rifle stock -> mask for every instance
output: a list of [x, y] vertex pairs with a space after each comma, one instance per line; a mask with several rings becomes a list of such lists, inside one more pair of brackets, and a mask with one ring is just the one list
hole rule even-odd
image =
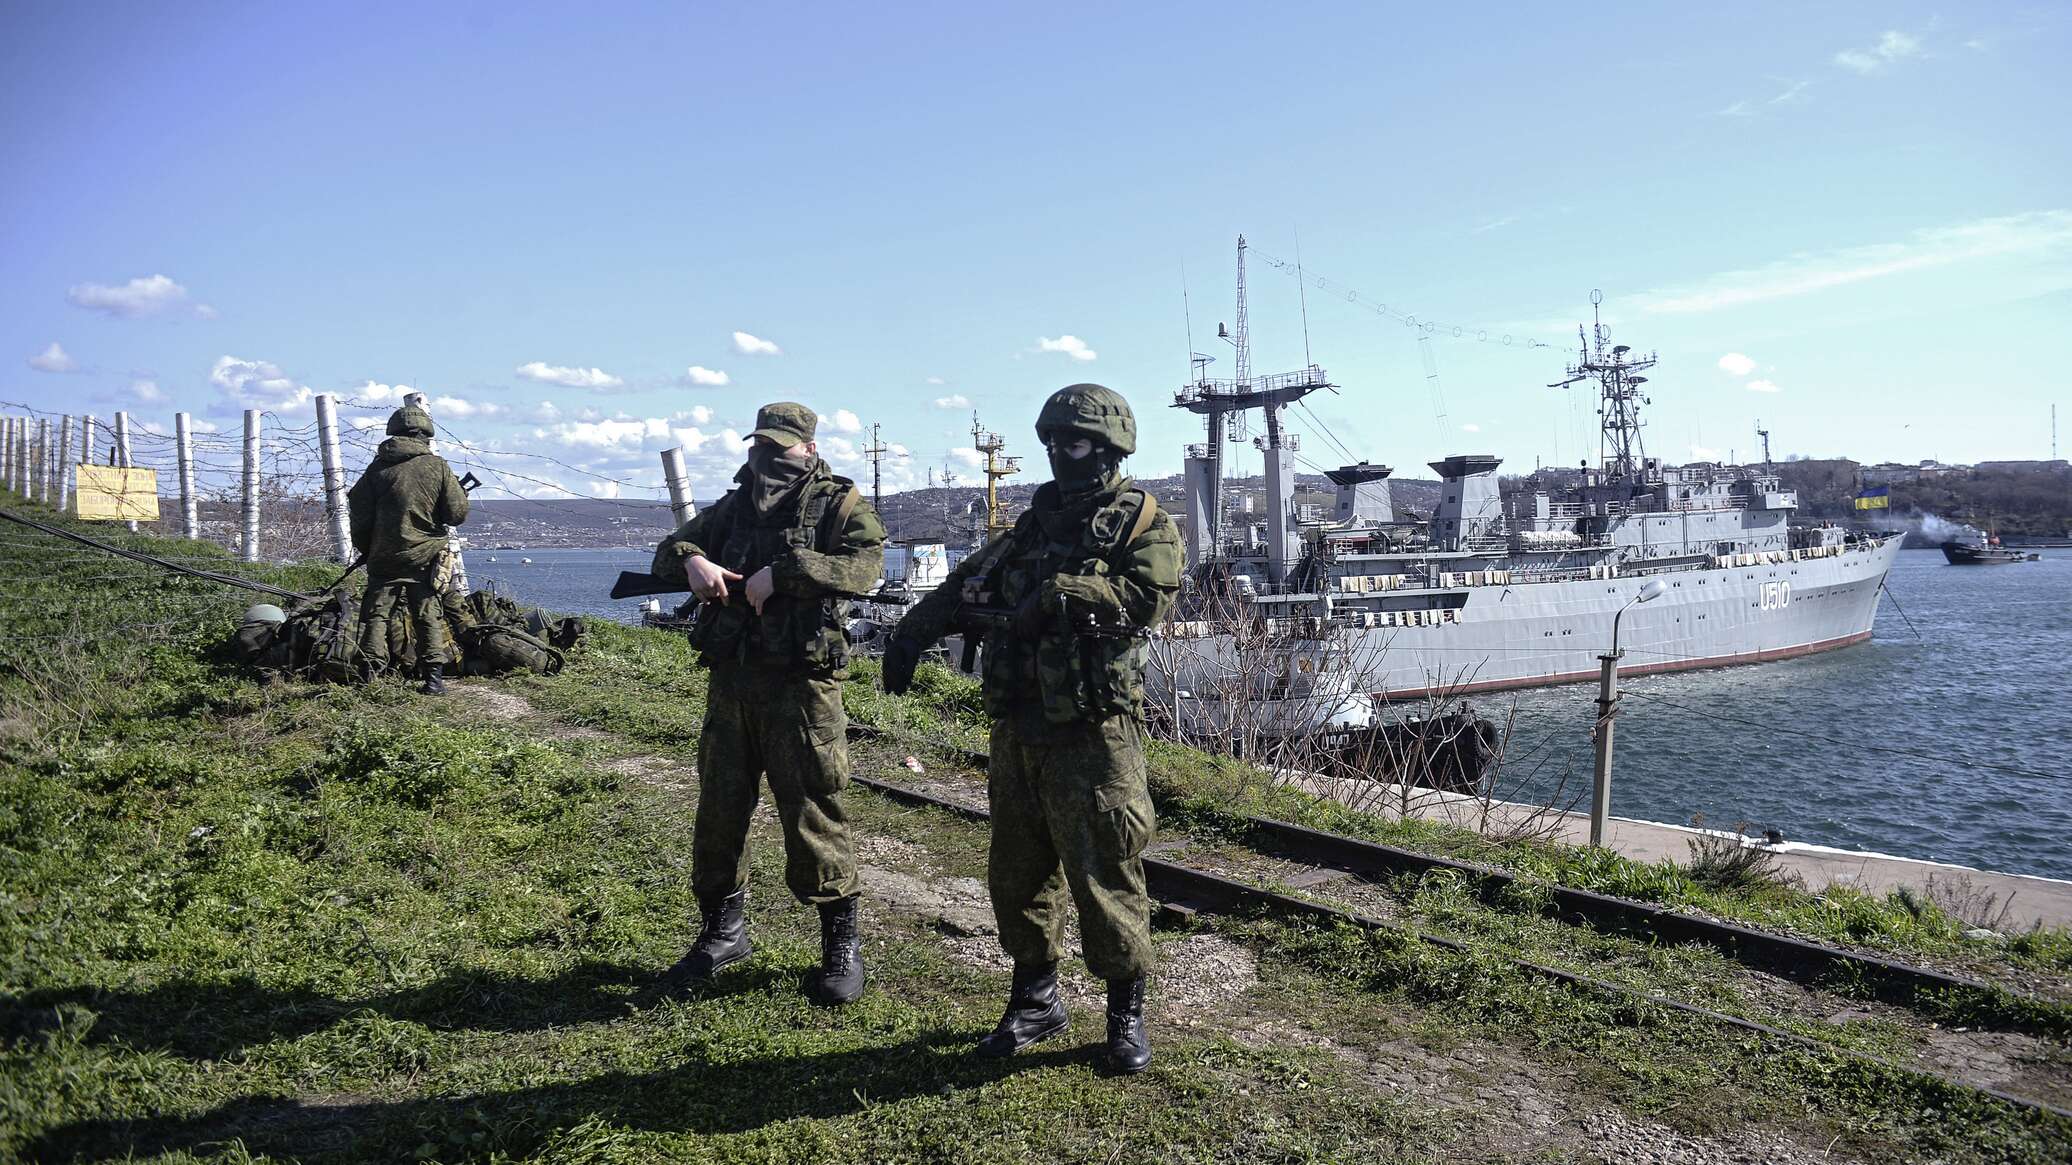
[[666, 594], [689, 593], [690, 589], [687, 579], [679, 578], [674, 580], [644, 572], [622, 571], [610, 593], [612, 599]]

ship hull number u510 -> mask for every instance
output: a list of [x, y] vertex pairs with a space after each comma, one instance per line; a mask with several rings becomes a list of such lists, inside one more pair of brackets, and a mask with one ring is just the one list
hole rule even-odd
[[1764, 582], [1760, 587], [1759, 607], [1763, 610], [1782, 610], [1790, 605], [1792, 590], [1790, 582]]

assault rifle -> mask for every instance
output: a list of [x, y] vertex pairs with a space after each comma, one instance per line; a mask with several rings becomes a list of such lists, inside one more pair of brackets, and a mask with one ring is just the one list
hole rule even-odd
[[[981, 641], [988, 632], [998, 630], [1014, 633], [1018, 623], [1018, 611], [986, 602], [993, 596], [985, 588], [986, 578], [980, 576], [966, 582], [966, 601], [960, 602], [952, 616], [951, 628], [962, 633], [963, 641], [960, 670], [969, 673], [973, 670]], [[1051, 625], [1064, 634], [1079, 639], [1130, 639], [1148, 637], [1148, 629], [1130, 623], [1119, 613], [1106, 611], [1061, 594], [1057, 598], [1058, 611], [1050, 620]]]
[[[615, 599], [668, 594], [691, 593], [687, 578], [679, 574], [673, 578], [635, 571], [621, 571], [608, 597]], [[869, 599], [873, 597], [870, 593], [841, 592], [841, 597]], [[729, 602], [743, 593], [739, 586], [730, 587]]]

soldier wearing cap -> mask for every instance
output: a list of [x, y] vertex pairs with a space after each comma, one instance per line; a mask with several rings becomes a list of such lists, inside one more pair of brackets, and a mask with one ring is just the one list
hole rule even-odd
[[833, 474], [817, 453], [815, 412], [800, 403], [779, 402], [760, 409], [746, 464], [735, 477], [737, 486], [660, 542], [651, 569], [656, 576], [685, 578], [701, 605], [690, 638], [709, 674], [707, 709], [697, 752], [700, 788], [693, 841], [692, 880], [703, 923], [694, 947], [669, 973], [673, 986], [695, 985], [751, 952], [746, 920], [747, 835], [765, 775], [785, 834], [787, 886], [799, 901], [819, 908], [822, 933], [822, 965], [807, 983], [807, 995], [826, 1005], [853, 1002], [865, 985], [858, 919], [859, 881], [846, 814], [838, 794], [848, 781], [847, 724], [839, 688], [847, 673], [847, 596], [869, 592], [882, 573], [884, 528], [851, 480]]
[[1013, 527], [963, 562], [903, 618], [884, 660], [884, 687], [895, 694], [906, 690], [922, 649], [950, 630], [962, 602], [1015, 612], [984, 633], [982, 675], [986, 710], [995, 719], [990, 742], [989, 793], [992, 817], [988, 881], [1002, 945], [1015, 962], [1009, 1004], [997, 1028], [975, 1049], [982, 1056], [1003, 1057], [1063, 1029], [1067, 1021], [1057, 986], [1067, 892], [1077, 907], [1086, 964], [1108, 987], [1107, 1060], [1117, 1071], [1141, 1072], [1151, 1057], [1143, 1016], [1146, 979], [1153, 957], [1142, 852], [1155, 828], [1143, 747], [1143, 632], [1163, 618], [1179, 588], [1182, 552], [1172, 521], [1119, 468], [1136, 443], [1133, 414], [1122, 396], [1101, 385], [1077, 383], [1050, 396], [1035, 424], [1054, 473]]
[[387, 437], [377, 449], [376, 459], [348, 492], [350, 536], [356, 550], [366, 557], [368, 583], [361, 610], [360, 647], [363, 673], [370, 676], [387, 668], [390, 656], [390, 622], [399, 604], [405, 606], [421, 638], [417, 652], [426, 694], [444, 695], [443, 669], [447, 644], [441, 601], [434, 578], [437, 560], [449, 543], [449, 527], [460, 525], [468, 516], [470, 500], [445, 460], [431, 452], [434, 422], [426, 410], [412, 403], [395, 411], [386, 424]]

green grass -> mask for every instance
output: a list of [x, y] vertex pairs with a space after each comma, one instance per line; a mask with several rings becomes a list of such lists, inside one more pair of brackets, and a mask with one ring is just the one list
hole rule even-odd
[[[1113, 1080], [1095, 1070], [1099, 1016], [1079, 1012], [1069, 1038], [999, 1066], [963, 1054], [995, 1019], [1005, 976], [957, 961], [930, 920], [874, 904], [869, 949], [875, 987], [852, 1009], [814, 1009], [797, 990], [818, 949], [813, 916], [786, 897], [774, 832], [759, 825], [750, 879], [757, 955], [701, 998], [660, 999], [654, 984], [691, 938], [688, 798], [608, 763], [636, 752], [690, 761], [705, 683], [680, 638], [593, 622], [590, 643], [561, 675], [508, 680], [543, 716], [491, 722], [465, 696], [432, 701], [394, 683], [348, 688], [255, 684], [218, 652], [246, 598], [104, 563], [82, 576], [69, 552], [44, 558], [16, 544], [0, 566], [0, 625], [78, 640], [54, 656], [0, 644], [0, 1159], [204, 1158], [628, 1161], [1279, 1161], [1477, 1159], [1479, 1126], [1376, 1089], [1338, 1055], [1240, 1039], [1242, 1032], [1158, 1033], [1158, 1061], [1144, 1078]], [[2069, 1133], [1960, 1092], [1736, 1037], [1523, 976], [1494, 953], [1454, 959], [1364, 936], [1257, 921], [1223, 928], [1266, 958], [1266, 984], [1244, 1004], [1292, 1023], [1405, 1031], [1440, 1052], [1467, 1034], [1560, 1071], [1564, 1100], [1582, 1110], [1609, 1103], [1701, 1133], [1740, 1121], [1813, 1130], [1883, 1158], [1917, 1145], [1952, 1160], [2053, 1160]], [[1161, 748], [1154, 759], [1168, 818], [1209, 833], [1252, 811], [1370, 831], [1386, 825], [1264, 787], [1241, 766]], [[984, 739], [969, 681], [924, 668], [924, 699], [886, 700], [866, 664], [846, 691], [857, 716], [970, 745]], [[860, 831], [921, 846], [936, 869], [969, 877], [983, 870], [983, 828], [861, 795], [849, 799]], [[330, 576], [312, 569], [255, 572], [305, 588]], [[1481, 922], [1500, 938], [1530, 918]], [[858, 750], [877, 764], [906, 750]]]

